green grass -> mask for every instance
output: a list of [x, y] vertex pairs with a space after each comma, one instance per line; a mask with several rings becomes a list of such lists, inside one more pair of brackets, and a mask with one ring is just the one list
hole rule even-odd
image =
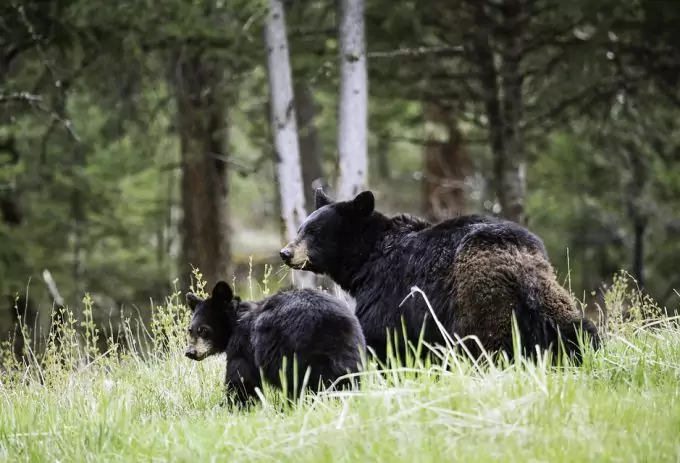
[[224, 358], [213, 358], [197, 364], [182, 356], [185, 309], [175, 300], [156, 310], [150, 333], [138, 341], [149, 344], [143, 349], [125, 351], [115, 344], [109, 354], [85, 356], [86, 348], [47, 351], [38, 363], [4, 372], [0, 386], [0, 461], [251, 461], [332, 462], [549, 461], [678, 461], [680, 457], [680, 334], [668, 319], [642, 330], [643, 321], [624, 323], [610, 314], [607, 344], [599, 353], [588, 352], [583, 367], [548, 368], [545, 364], [515, 364], [500, 368], [476, 369], [471, 361], [450, 355], [448, 368], [423, 367], [382, 372], [368, 371], [361, 390], [350, 393], [329, 392], [303, 398], [302, 402], [282, 409], [277, 393], [264, 391], [265, 402], [247, 413], [221, 407]]

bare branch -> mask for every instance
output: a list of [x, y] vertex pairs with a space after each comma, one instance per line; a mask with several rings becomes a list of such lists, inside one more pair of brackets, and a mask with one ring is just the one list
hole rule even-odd
[[522, 50], [523, 54], [529, 54], [550, 46], [558, 47], [563, 49], [569, 46], [583, 44], [589, 41], [573, 36], [572, 32], [577, 26], [583, 22], [584, 18], [580, 17], [558, 30], [548, 28], [542, 31], [537, 31], [535, 37], [530, 41], [526, 42]]
[[[251, 166], [246, 166], [217, 153], [207, 153], [207, 155], [214, 159], [220, 160], [230, 167], [240, 176], [244, 178], [257, 173], [262, 167], [265, 161], [272, 158], [271, 150], [264, 150]], [[159, 167], [159, 172], [166, 172], [184, 168], [184, 163], [180, 161], [181, 162], [174, 162], [165, 164]]]
[[[428, 146], [434, 144], [441, 144], [442, 142], [430, 139], [425, 138], [411, 137], [395, 135], [391, 135], [386, 139], [391, 142], [401, 142], [408, 143], [421, 146]], [[466, 144], [484, 144], [488, 143], [488, 137], [484, 137], [480, 138], [466, 138]]]
[[0, 103], [4, 103], [15, 102], [25, 103], [30, 105], [42, 102], [42, 97], [28, 92], [13, 92], [9, 93], [0, 93]]
[[573, 108], [579, 113], [584, 112], [601, 102], [610, 99], [621, 89], [621, 85], [625, 84], [624, 80], [620, 78], [616, 78], [609, 82], [599, 82], [590, 86], [564, 99], [546, 111], [527, 121], [522, 125], [523, 130], [530, 130], [534, 128], [541, 127], [541, 131], [545, 131], [545, 127], [551, 124], [555, 125], [563, 119], [567, 110]]
[[49, 109], [42, 104], [41, 103], [42, 100], [37, 101], [29, 100], [23, 100], [27, 103], [33, 108], [38, 110], [46, 114], [50, 117], [53, 122], [57, 122], [61, 124], [73, 138], [76, 142], [80, 143], [80, 138], [74, 130], [73, 125], [71, 120], [63, 117], [56, 112]]
[[439, 47], [427, 47], [405, 48], [388, 51], [375, 51], [366, 53], [368, 58], [390, 58], [403, 56], [407, 56], [411, 57], [415, 56], [432, 55], [442, 57], [459, 56], [463, 56], [464, 48], [461, 46], [443, 46]]

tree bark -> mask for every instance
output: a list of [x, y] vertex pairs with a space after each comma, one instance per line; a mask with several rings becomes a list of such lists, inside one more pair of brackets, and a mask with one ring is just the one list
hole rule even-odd
[[303, 187], [304, 191], [306, 212], [314, 210], [314, 186], [318, 183], [325, 184], [322, 163], [322, 155], [315, 120], [317, 113], [317, 107], [312, 90], [308, 82], [304, 81], [299, 81], [295, 87], [295, 103], [296, 113], [299, 120], [299, 143], [302, 171]]
[[429, 105], [426, 109], [426, 118], [444, 125], [446, 132], [446, 140], [442, 141], [431, 139], [425, 148], [423, 187], [423, 214], [430, 221], [437, 222], [466, 213], [467, 199], [465, 182], [470, 167], [464, 145], [464, 138], [458, 127], [457, 122], [450, 114], [444, 113], [445, 110]]
[[626, 143], [623, 148], [628, 158], [628, 163], [630, 171], [630, 178], [624, 192], [626, 207], [633, 233], [632, 254], [632, 271], [638, 287], [642, 290], [645, 286], [644, 269], [644, 261], [645, 235], [649, 220], [643, 197], [648, 178], [648, 171], [642, 156], [638, 151], [634, 143]]
[[388, 133], [381, 133], [378, 137], [376, 151], [377, 171], [378, 175], [381, 180], [390, 180], [391, 174], [389, 159], [390, 140]]
[[343, 200], [352, 198], [366, 188], [368, 173], [367, 143], [368, 105], [368, 88], [365, 47], [364, 8], [364, 0], [340, 0], [340, 25], [339, 29], [340, 57], [340, 91], [338, 132], [338, 156], [339, 164], [338, 199]]
[[[486, 2], [469, 0], [468, 4], [473, 10], [473, 32], [470, 38], [470, 59], [478, 64], [493, 160], [494, 185], [501, 216], [521, 224], [525, 223], [524, 199], [526, 192], [526, 157], [522, 126], [523, 112], [523, 77], [521, 66], [523, 43], [523, 36], [527, 21], [525, 0], [509, 0], [493, 8], [501, 12], [499, 18], [492, 17]], [[498, 54], [493, 49], [500, 50]]]
[[526, 219], [525, 214], [524, 200], [526, 192], [526, 157], [524, 140], [521, 126], [523, 117], [523, 97], [522, 92], [523, 78], [520, 66], [522, 57], [525, 5], [525, 0], [510, 0], [503, 3], [501, 8], [503, 19], [503, 23], [501, 28], [504, 46], [501, 72], [504, 103], [503, 111], [505, 152], [503, 171], [500, 184], [504, 194], [504, 203], [501, 204], [503, 217], [520, 224], [524, 224]]
[[76, 140], [71, 140], [72, 143], [73, 157], [72, 175], [74, 184], [71, 196], [72, 233], [73, 237], [73, 258], [72, 275], [74, 283], [74, 316], [77, 321], [82, 321], [82, 306], [85, 295], [85, 277], [86, 251], [85, 237], [87, 224], [87, 215], [86, 200], [84, 192], [86, 180], [84, 170], [86, 167], [86, 159], [83, 150], [83, 146], [79, 145]]
[[[282, 0], [270, 0], [265, 30], [265, 42], [267, 49], [267, 61], [270, 92], [270, 106], [271, 114], [270, 123], [275, 151], [277, 181], [281, 208], [281, 220], [285, 230], [286, 240], [293, 240], [300, 225], [306, 217], [301, 164], [292, 81], [284, 12]], [[290, 271], [294, 284], [305, 287], [313, 285], [313, 275], [308, 272]]]
[[[24, 216], [23, 212], [21, 192], [15, 182], [11, 182], [13, 183], [7, 187], [0, 189], [0, 211], [4, 223], [12, 227], [21, 226]], [[8, 165], [2, 167], [15, 167], [19, 164], [20, 156], [16, 144], [14, 136], [11, 135], [0, 143], [0, 156], [5, 153], [9, 154], [9, 160]]]
[[181, 270], [183, 283], [187, 288], [192, 267], [198, 267], [209, 287], [221, 280], [227, 280], [231, 270], [230, 253], [230, 229], [228, 203], [227, 150], [227, 116], [222, 89], [221, 66], [199, 52], [177, 51], [173, 59], [174, 82], [178, 113], [177, 118], [180, 137], [182, 173], [181, 190], [183, 211], [182, 230], [183, 252]]
[[645, 232], [647, 227], [646, 220], [639, 218], [633, 222], [633, 235], [634, 239], [633, 254], [633, 275], [640, 290], [643, 290], [645, 286], [644, 269], [644, 248]]
[[[8, 312], [10, 317], [6, 317], [6, 313], [0, 313], [0, 341], [4, 341], [5, 334], [9, 333], [13, 343], [12, 347], [16, 359], [21, 361], [26, 341], [20, 325], [26, 324], [30, 329], [34, 329], [37, 315], [35, 304], [21, 286], [17, 297], [11, 294], [7, 294], [8, 306], [2, 305], [1, 309]], [[24, 216], [21, 201], [21, 192], [14, 179], [7, 187], [0, 189], [0, 209], [3, 226], [14, 228], [20, 228], [24, 222]], [[0, 143], [0, 156], [9, 155], [9, 160], [3, 168], [13, 168], [17, 166], [20, 160], [20, 155], [13, 135], [11, 135]], [[8, 289], [5, 281], [0, 283], [0, 288], [4, 292]], [[9, 327], [5, 323], [5, 319], [9, 319]], [[22, 256], [21, 250], [16, 257]]]
[[[85, 192], [87, 188], [85, 172], [86, 165], [85, 148], [71, 130], [67, 130], [66, 133], [68, 145], [72, 151], [70, 170], [70, 175], [72, 183], [72, 189], [70, 193], [70, 201], [71, 227], [70, 234], [72, 238], [72, 260], [71, 275], [73, 282], [73, 291], [71, 295], [72, 303], [71, 307], [75, 321], [83, 321], [83, 300], [85, 296], [85, 271], [87, 255], [86, 244], [84, 243], [87, 224], [87, 210]], [[55, 98], [55, 104], [56, 112], [62, 120], [70, 120], [68, 112], [69, 84], [61, 86]]]
[[500, 84], [496, 61], [492, 46], [493, 24], [486, 11], [483, 1], [473, 0], [471, 7], [473, 11], [473, 23], [471, 27], [473, 31], [470, 38], [470, 61], [478, 63], [480, 74], [480, 83], [483, 97], [493, 163], [493, 188], [495, 192], [496, 200], [503, 210], [507, 202], [504, 188], [501, 181], [505, 170], [505, 156], [504, 126], [503, 119]]

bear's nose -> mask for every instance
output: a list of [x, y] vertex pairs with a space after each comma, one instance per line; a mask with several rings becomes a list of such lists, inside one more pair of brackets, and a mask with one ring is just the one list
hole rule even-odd
[[284, 247], [284, 248], [280, 250], [280, 256], [283, 261], [287, 263], [288, 262], [292, 259], [293, 255], [293, 251], [288, 247]]
[[197, 359], [197, 354], [196, 349], [192, 346], [191, 346], [187, 348], [184, 355], [190, 359], [195, 360]]

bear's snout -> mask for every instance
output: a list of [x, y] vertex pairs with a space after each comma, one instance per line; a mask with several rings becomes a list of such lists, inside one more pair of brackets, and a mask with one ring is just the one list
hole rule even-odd
[[282, 260], [288, 267], [295, 269], [301, 269], [309, 264], [309, 258], [306, 243], [303, 241], [294, 240], [287, 244], [279, 253]]
[[284, 263], [289, 264], [291, 261], [294, 254], [294, 252], [291, 247], [292, 246], [288, 245], [281, 249], [279, 254]]
[[196, 346], [188, 346], [186, 350], [185, 351], [185, 356], [192, 360], [197, 360], [198, 358], [197, 351], [195, 347]]

